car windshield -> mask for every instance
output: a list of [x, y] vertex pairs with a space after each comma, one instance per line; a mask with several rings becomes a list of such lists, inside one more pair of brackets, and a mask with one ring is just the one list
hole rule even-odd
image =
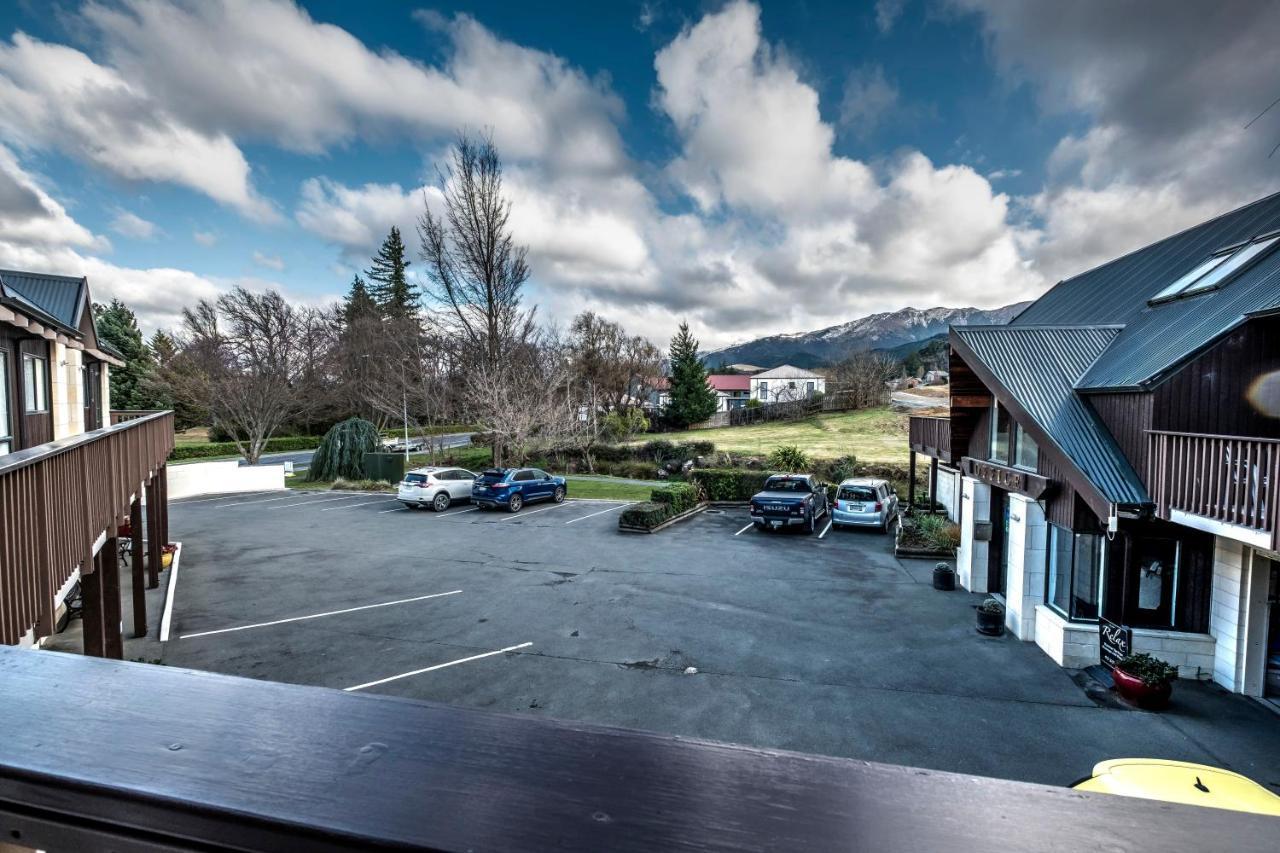
[[499, 471], [486, 471], [476, 478], [476, 482], [484, 484], [490, 484], [502, 482], [505, 477], [505, 472]]
[[847, 500], [864, 502], [875, 500], [875, 492], [870, 486], [845, 486], [840, 489], [838, 498], [842, 500]]
[[807, 481], [801, 479], [787, 478], [771, 478], [766, 482], [765, 491], [806, 493], [810, 493], [811, 489]]

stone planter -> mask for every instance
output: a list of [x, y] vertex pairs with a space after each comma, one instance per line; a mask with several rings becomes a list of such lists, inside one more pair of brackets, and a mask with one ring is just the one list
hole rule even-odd
[[976, 628], [979, 633], [989, 636], [1002, 636], [1005, 631], [1005, 612], [1003, 608], [998, 611], [985, 610], [980, 606], [975, 608], [976, 616]]

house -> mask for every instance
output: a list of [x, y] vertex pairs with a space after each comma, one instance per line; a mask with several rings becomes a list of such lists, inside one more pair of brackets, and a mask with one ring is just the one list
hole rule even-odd
[[730, 410], [744, 407], [750, 396], [751, 388], [751, 379], [750, 375], [732, 374], [710, 374], [708, 378], [708, 384], [717, 394], [717, 412], [726, 412]]
[[86, 278], [0, 270], [0, 644], [31, 646], [52, 633], [64, 601], [79, 582], [83, 603], [84, 649], [87, 655], [122, 657], [119, 534], [124, 525], [132, 525], [134, 634], [146, 633], [144, 585], [155, 586], [167, 532], [165, 461], [174, 444], [171, 412], [110, 412], [109, 369], [124, 363], [96, 334]]
[[949, 332], [950, 419], [911, 419], [911, 452], [929, 454], [932, 488], [945, 493], [945, 477], [959, 481], [957, 575], [964, 588], [1004, 599], [1008, 629], [1067, 667], [1084, 667], [1129, 651], [1148, 652], [1178, 666], [1183, 677], [1211, 679], [1230, 690], [1260, 697], [1280, 695], [1280, 495], [1280, 250], [1280, 199], [1277, 193], [1059, 283], [1007, 325], [953, 327]]
[[811, 371], [785, 364], [750, 376], [750, 398], [758, 400], [763, 403], [788, 402], [807, 398], [816, 393], [825, 393], [825, 377]]

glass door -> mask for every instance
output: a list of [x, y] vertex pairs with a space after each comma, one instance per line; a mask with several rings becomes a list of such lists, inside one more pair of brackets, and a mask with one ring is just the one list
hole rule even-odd
[[988, 589], [989, 593], [1006, 595], [1007, 572], [1009, 560], [1009, 518], [1010, 504], [1005, 491], [992, 488], [991, 495], [992, 536], [989, 545], [989, 568]]

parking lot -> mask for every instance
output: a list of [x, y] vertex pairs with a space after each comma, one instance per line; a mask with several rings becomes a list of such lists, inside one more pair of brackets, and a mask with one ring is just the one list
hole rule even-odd
[[170, 639], [161, 652], [163, 663], [246, 676], [643, 729], [687, 736], [1059, 784], [1082, 777], [1102, 758], [1132, 755], [1184, 758], [1224, 765], [1268, 781], [1280, 764], [1280, 739], [1274, 717], [1250, 702], [1203, 685], [1180, 684], [1176, 709], [1161, 715], [1126, 710], [1094, 698], [1032, 644], [976, 634], [971, 607], [979, 597], [932, 590], [929, 561], [899, 561], [892, 555], [891, 538], [877, 532], [830, 530], [823, 535], [747, 530], [744, 508], [704, 512], [654, 535], [619, 533], [619, 503], [587, 501], [531, 505], [517, 515], [459, 505], [442, 514], [407, 509], [386, 494], [277, 493], [175, 501], [171, 510], [172, 533], [184, 543]]

